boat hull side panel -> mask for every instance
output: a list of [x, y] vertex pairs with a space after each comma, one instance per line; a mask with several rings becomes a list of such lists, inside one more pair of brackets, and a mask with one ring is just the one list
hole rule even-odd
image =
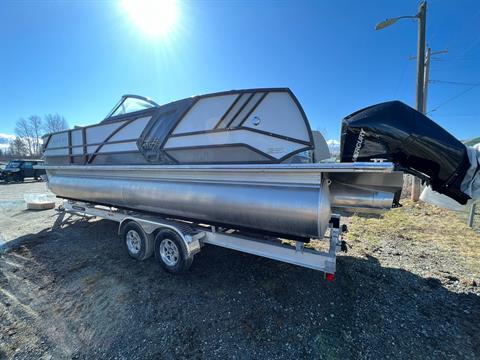
[[[193, 164], [258, 163], [311, 162], [307, 156], [297, 155], [304, 151], [313, 149], [313, 142], [308, 121], [300, 105], [293, 94], [289, 89], [270, 88], [266, 89], [236, 90], [227, 92], [202, 95], [177, 101], [164, 105], [109, 118], [98, 124], [52, 134], [45, 138], [44, 156], [47, 165], [70, 164], [78, 164], [93, 165], [106, 164], [105, 159], [112, 160], [111, 165], [128, 164]], [[231, 158], [232, 151], [224, 151], [228, 147], [236, 147], [240, 150]], [[127, 153], [139, 153], [134, 156], [123, 156]], [[143, 160], [136, 155], [142, 154]]]

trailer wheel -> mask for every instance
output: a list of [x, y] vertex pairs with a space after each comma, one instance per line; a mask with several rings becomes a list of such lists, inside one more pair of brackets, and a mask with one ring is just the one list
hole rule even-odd
[[165, 229], [158, 232], [155, 238], [155, 257], [160, 263], [164, 270], [170, 273], [181, 273], [187, 271], [191, 266], [193, 259], [187, 256], [187, 251], [183, 242], [179, 235], [176, 232], [169, 229]]
[[152, 255], [153, 251], [153, 236], [150, 234], [145, 233], [145, 232], [140, 225], [133, 221], [129, 221], [123, 228], [123, 232], [122, 232], [124, 243], [126, 247], [128, 254], [135, 259], [142, 261], [148, 258]]

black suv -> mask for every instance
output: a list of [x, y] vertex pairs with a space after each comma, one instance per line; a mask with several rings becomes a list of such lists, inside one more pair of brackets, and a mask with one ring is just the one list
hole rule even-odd
[[35, 180], [39, 180], [41, 175], [45, 175], [45, 170], [41, 169], [34, 169], [34, 166], [43, 164], [43, 160], [11, 160], [6, 166], [0, 173], [0, 180], [4, 180], [6, 183], [11, 182], [23, 182], [25, 178], [34, 178]]

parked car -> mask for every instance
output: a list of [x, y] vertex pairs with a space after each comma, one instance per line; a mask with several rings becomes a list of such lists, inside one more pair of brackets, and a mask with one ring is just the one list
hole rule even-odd
[[25, 178], [33, 178], [36, 180], [40, 180], [42, 175], [46, 174], [44, 169], [35, 169], [34, 166], [43, 164], [43, 160], [11, 160], [0, 173], [0, 180], [2, 180], [6, 183], [11, 182], [23, 182]]

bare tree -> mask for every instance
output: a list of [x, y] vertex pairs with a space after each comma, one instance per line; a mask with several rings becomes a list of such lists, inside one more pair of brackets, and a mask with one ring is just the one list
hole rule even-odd
[[34, 152], [34, 155], [37, 156], [40, 154], [41, 146], [40, 140], [41, 136], [42, 126], [42, 118], [36, 115], [33, 115], [29, 117], [29, 123], [33, 137], [32, 143]]
[[15, 132], [18, 137], [23, 141], [27, 148], [27, 155], [32, 156], [38, 156], [40, 152], [40, 141], [42, 125], [42, 118], [36, 115], [32, 115], [26, 121], [23, 117], [16, 122]]
[[[18, 151], [20, 142], [26, 147], [26, 154], [30, 156], [34, 156], [35, 151], [34, 144], [34, 134], [32, 128], [27, 120], [22, 118], [16, 122], [15, 133], [17, 136], [11, 144], [15, 143], [13, 149]], [[18, 153], [13, 153], [16, 154]]]
[[43, 129], [45, 133], [51, 133], [60, 131], [68, 129], [69, 125], [64, 117], [58, 114], [47, 114], [44, 118], [44, 122]]
[[28, 147], [24, 141], [23, 139], [18, 136], [10, 143], [9, 147], [9, 151], [10, 155], [15, 156], [22, 157], [28, 155]]

